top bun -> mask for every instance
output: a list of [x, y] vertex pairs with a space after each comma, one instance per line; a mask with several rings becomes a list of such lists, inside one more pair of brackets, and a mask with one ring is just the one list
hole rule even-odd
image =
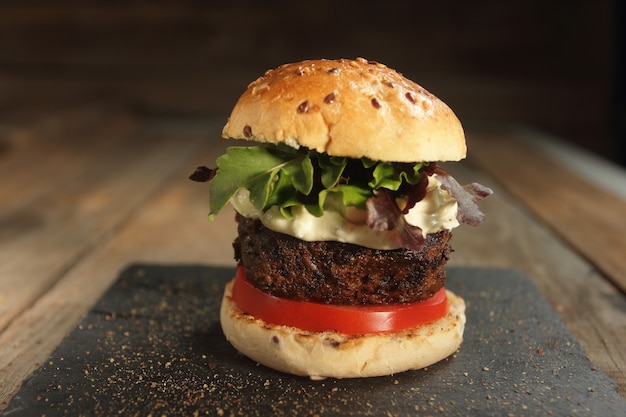
[[236, 104], [222, 133], [225, 138], [244, 139], [273, 144], [284, 143], [296, 148], [303, 146], [329, 155], [353, 158], [365, 157], [379, 161], [402, 162], [455, 161], [465, 158], [466, 153], [465, 139], [461, 123], [449, 107], [422, 87], [382, 64], [359, 58], [355, 60], [311, 60], [283, 65], [267, 72], [249, 85]]

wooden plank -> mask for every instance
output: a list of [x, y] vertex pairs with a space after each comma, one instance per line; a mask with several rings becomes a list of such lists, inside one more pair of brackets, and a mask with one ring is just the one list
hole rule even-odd
[[4, 115], [0, 120], [0, 127], [6, 148], [0, 166], [0, 177], [12, 180], [0, 182], [0, 195], [11, 197], [0, 199], [0, 215], [6, 216], [11, 212], [27, 206], [37, 199], [54, 192], [57, 186], [71, 181], [84, 173], [99, 155], [111, 155], [123, 148], [127, 137], [137, 130], [137, 122], [127, 112], [108, 109], [101, 106], [86, 104], [80, 107], [66, 106], [59, 108], [23, 108]]
[[0, 182], [0, 195], [8, 197], [0, 200], [0, 330], [51, 286], [77, 253], [85, 248], [71, 237], [80, 235], [72, 224], [79, 209], [75, 203], [63, 197], [72, 192], [79, 193], [76, 182], [85, 177], [95, 165], [102, 164], [105, 160], [98, 162], [99, 157], [112, 157], [123, 145], [127, 137], [136, 127], [127, 114], [113, 113], [86, 105], [81, 108], [50, 109], [46, 112], [30, 109], [15, 110], [1, 120], [7, 143], [7, 151], [0, 166], [0, 176], [12, 180]]
[[589, 354], [591, 366], [597, 366], [617, 382], [621, 394], [626, 397], [626, 353], [623, 348], [626, 344], [626, 302], [621, 291], [609, 283], [593, 264], [583, 258], [551, 228], [547, 226], [530, 211], [520, 204], [520, 200], [491, 176], [484, 172], [482, 161], [478, 164], [475, 156], [479, 151], [475, 140], [471, 142], [471, 157], [465, 162], [446, 165], [446, 169], [462, 183], [477, 181], [494, 189], [494, 194], [480, 203], [487, 217], [486, 222], [477, 228], [462, 226], [455, 230], [452, 242], [454, 250], [449, 265], [486, 266], [520, 269], [530, 276], [559, 314], [565, 323]]
[[522, 126], [517, 126], [513, 129], [517, 132], [515, 136], [519, 138], [558, 163], [582, 177], [591, 184], [610, 193], [626, 202], [626, 168], [599, 155], [591, 152], [564, 139], [542, 131]]
[[13, 226], [0, 243], [0, 330], [57, 282], [72, 265], [98, 245], [102, 238], [116, 230], [150, 193], [154, 192], [175, 166], [206, 137], [196, 132], [186, 139], [184, 132], [174, 141], [171, 136], [143, 129], [108, 149], [95, 146], [84, 169], [77, 169], [73, 176], [64, 182], [48, 184], [55, 189], [31, 201], [25, 206], [1, 219], [3, 223], [8, 224], [20, 218], [29, 220]]
[[613, 283], [626, 293], [626, 223], [623, 219], [626, 212], [626, 202], [612, 194], [593, 185], [585, 179], [527, 143], [513, 134], [488, 134], [473, 136], [469, 139], [472, 159], [484, 170], [497, 178], [504, 188], [553, 229], [574, 248], [610, 279]]

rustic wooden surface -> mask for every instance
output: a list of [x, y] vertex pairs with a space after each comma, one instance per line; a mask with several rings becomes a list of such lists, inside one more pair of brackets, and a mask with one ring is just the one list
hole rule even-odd
[[[613, 16], [609, 1], [582, 1], [564, 8], [559, 2], [504, 2], [500, 8], [487, 1], [467, 3], [405, 2], [351, 6], [341, 12], [337, 2], [296, 3], [210, 2], [195, 0], [153, 3], [143, 0], [114, 5], [102, 0], [68, 0], [58, 3], [9, 1], [0, 3], [0, 411], [28, 376], [38, 367], [127, 265], [137, 262], [232, 266], [233, 213], [227, 210], [208, 222], [208, 187], [186, 179], [197, 165], [212, 163], [228, 144], [219, 137], [227, 113], [245, 85], [271, 66], [303, 58], [363, 56], [384, 62], [423, 84], [450, 104], [468, 127], [469, 159], [446, 167], [462, 181], [478, 181], [493, 188], [496, 194], [483, 202], [489, 220], [479, 228], [460, 227], [455, 233], [452, 265], [492, 266], [521, 269], [532, 278], [597, 366], [609, 374], [626, 397], [626, 286], [625, 193], [611, 187], [626, 184], [625, 171], [601, 160], [593, 169], [609, 187], [603, 189], [582, 166], [562, 164], [561, 155], [580, 155], [557, 143], [545, 150], [546, 137], [528, 129], [477, 128], [482, 122], [548, 128], [609, 158], [617, 153], [619, 143], [609, 140]], [[384, 10], [395, 18], [379, 19]]]
[[[235, 234], [233, 215], [228, 209], [211, 222], [207, 219], [208, 197], [206, 185], [191, 182], [186, 178], [198, 164], [211, 164], [228, 143], [218, 138], [223, 121], [209, 118], [144, 117], [122, 107], [90, 104], [50, 109], [25, 109], [0, 118], [2, 137], [0, 207], [0, 407], [4, 407], [26, 377], [39, 366], [125, 267], [134, 262], [181, 264], [233, 265], [231, 242]], [[554, 162], [518, 134], [500, 130], [495, 132], [467, 131], [471, 155], [466, 161], [446, 166], [461, 182], [478, 181], [495, 189], [495, 193], [482, 204], [489, 220], [478, 228], [460, 227], [455, 234], [452, 265], [494, 266], [519, 269], [528, 273], [590, 355], [590, 360], [617, 382], [621, 393], [626, 395], [626, 301], [623, 278], [626, 274], [622, 254], [626, 252], [623, 218], [618, 214], [626, 212], [626, 203]]]

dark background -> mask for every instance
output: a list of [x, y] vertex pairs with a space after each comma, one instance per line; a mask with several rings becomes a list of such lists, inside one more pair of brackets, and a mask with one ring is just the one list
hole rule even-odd
[[432, 91], [450, 105], [468, 128], [496, 123], [527, 124], [563, 138], [622, 164], [626, 163], [622, 142], [624, 138], [623, 29], [624, 8], [618, 0], [596, 0], [544, 1], [540, 0], [352, 1], [325, 0], [309, 1], [153, 1], [141, 0], [119, 1], [92, 0], [28, 1], [0, 1], [0, 120], [21, 108], [43, 109], [86, 102], [110, 103], [147, 116], [171, 115], [225, 118], [243, 88], [267, 69], [287, 62], [310, 58], [363, 57], [385, 63]]

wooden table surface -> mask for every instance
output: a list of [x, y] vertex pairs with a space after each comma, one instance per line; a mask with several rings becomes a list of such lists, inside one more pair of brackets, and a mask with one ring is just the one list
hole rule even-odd
[[[0, 411], [25, 380], [47, 357], [118, 276], [119, 272], [131, 263], [234, 265], [231, 243], [235, 235], [233, 212], [227, 209], [213, 221], [208, 221], [208, 186], [186, 179], [197, 165], [210, 165], [229, 143], [219, 137], [224, 120], [168, 115], [145, 115], [122, 106], [96, 102], [51, 107], [27, 106], [0, 115], [0, 354]], [[478, 228], [463, 226], [455, 231], [453, 256], [450, 265], [514, 268], [524, 271], [536, 284], [586, 350], [592, 363], [616, 381], [621, 394], [626, 396], [626, 225], [625, 172], [532, 129], [517, 127], [481, 128], [467, 128], [469, 156], [464, 162], [445, 165], [461, 182], [477, 181], [494, 189], [495, 193], [481, 204], [488, 220]]]

